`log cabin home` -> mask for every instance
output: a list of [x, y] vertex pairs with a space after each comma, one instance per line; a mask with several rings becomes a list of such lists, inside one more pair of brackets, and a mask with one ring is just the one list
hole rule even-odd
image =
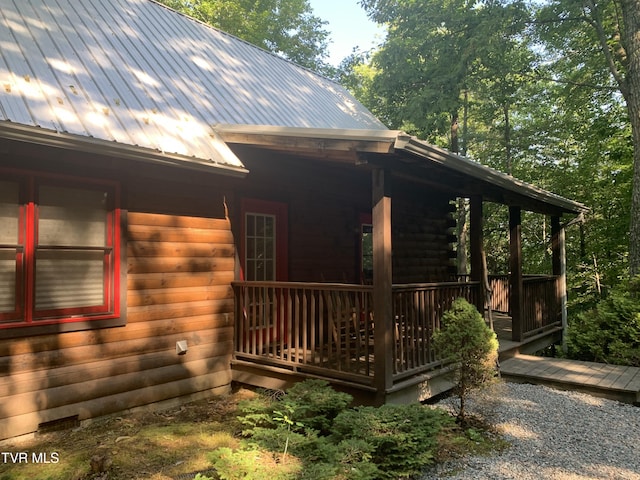
[[[484, 310], [482, 246], [482, 206], [485, 201], [509, 206], [510, 276], [494, 279], [493, 309], [509, 312], [506, 343], [524, 351], [557, 342], [562, 334], [564, 303], [564, 222], [585, 210], [583, 205], [527, 184], [398, 131], [389, 130], [339, 84], [149, 0], [0, 1], [0, 440], [138, 407], [173, 404], [228, 392], [233, 381], [279, 389], [301, 378], [322, 378], [359, 394], [366, 403], [421, 400], [446, 388], [438, 380], [444, 368], [429, 342], [441, 314], [455, 297], [464, 296]], [[550, 216], [552, 228], [553, 272], [532, 279], [522, 274], [520, 213], [525, 210]], [[454, 200], [471, 199], [471, 273], [467, 279], [456, 276]]]

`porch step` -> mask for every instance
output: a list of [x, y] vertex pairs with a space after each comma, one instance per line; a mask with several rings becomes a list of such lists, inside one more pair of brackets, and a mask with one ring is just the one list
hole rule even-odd
[[579, 391], [597, 396], [633, 404], [640, 405], [640, 367], [629, 367], [556, 358], [541, 357], [519, 354], [501, 362], [500, 367], [502, 377], [509, 381], [520, 383], [528, 383], [544, 385], [560, 389]]
[[498, 339], [499, 345], [499, 360], [502, 362], [517, 355], [532, 354], [552, 345], [561, 342], [562, 338], [562, 327], [555, 327], [533, 336], [526, 338], [522, 342], [518, 342], [503, 338], [499, 335]]

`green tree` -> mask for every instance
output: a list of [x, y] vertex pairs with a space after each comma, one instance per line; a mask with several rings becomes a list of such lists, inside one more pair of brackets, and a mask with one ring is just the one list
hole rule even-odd
[[472, 92], [479, 79], [502, 77], [506, 96], [509, 82], [514, 85], [517, 79], [498, 74], [496, 69], [504, 63], [503, 57], [518, 47], [525, 26], [526, 10], [522, 2], [503, 3], [495, 1], [471, 3], [461, 0], [434, 0], [414, 2], [379, 0], [363, 0], [361, 4], [373, 20], [387, 25], [387, 37], [380, 49], [372, 58], [378, 72], [372, 86], [384, 100], [385, 119], [389, 125], [418, 135], [435, 143], [448, 145], [454, 151], [463, 151], [456, 138], [458, 124], [466, 99], [465, 92]]
[[332, 69], [326, 63], [329, 33], [324, 28], [327, 22], [314, 15], [308, 0], [159, 0], [164, 4], [253, 44], [284, 57], [302, 66], [325, 73], [331, 73]]
[[466, 413], [466, 401], [471, 391], [485, 384], [495, 376], [497, 368], [498, 340], [495, 333], [486, 325], [482, 316], [475, 307], [462, 298], [458, 298], [453, 303], [450, 309], [442, 315], [442, 328], [433, 334], [433, 342], [434, 346], [444, 360], [451, 362], [454, 373], [454, 386], [453, 390], [459, 400], [458, 421], [463, 424]]
[[558, 79], [572, 89], [587, 88], [594, 96], [601, 95], [609, 88], [614, 87], [625, 102], [633, 146], [633, 165], [628, 244], [629, 248], [628, 264], [631, 275], [640, 274], [640, 2], [636, 0], [606, 0], [599, 2], [592, 0], [553, 0], [542, 7], [537, 18], [536, 27], [545, 46], [555, 54], [555, 63], [562, 68], [556, 69]]

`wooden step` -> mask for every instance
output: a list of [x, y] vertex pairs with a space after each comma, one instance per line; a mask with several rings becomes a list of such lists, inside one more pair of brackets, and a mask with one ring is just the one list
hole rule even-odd
[[602, 397], [636, 405], [640, 405], [640, 367], [621, 366], [556, 358], [542, 357], [520, 354], [500, 362], [501, 376], [509, 381], [524, 383], [539, 384], [561, 389], [579, 391]]

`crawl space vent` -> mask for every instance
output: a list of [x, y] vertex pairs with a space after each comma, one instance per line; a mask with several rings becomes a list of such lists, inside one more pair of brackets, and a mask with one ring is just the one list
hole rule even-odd
[[38, 433], [46, 433], [74, 428], [75, 428], [81, 425], [77, 414], [73, 416], [67, 417], [47, 422], [42, 423], [38, 425]]

